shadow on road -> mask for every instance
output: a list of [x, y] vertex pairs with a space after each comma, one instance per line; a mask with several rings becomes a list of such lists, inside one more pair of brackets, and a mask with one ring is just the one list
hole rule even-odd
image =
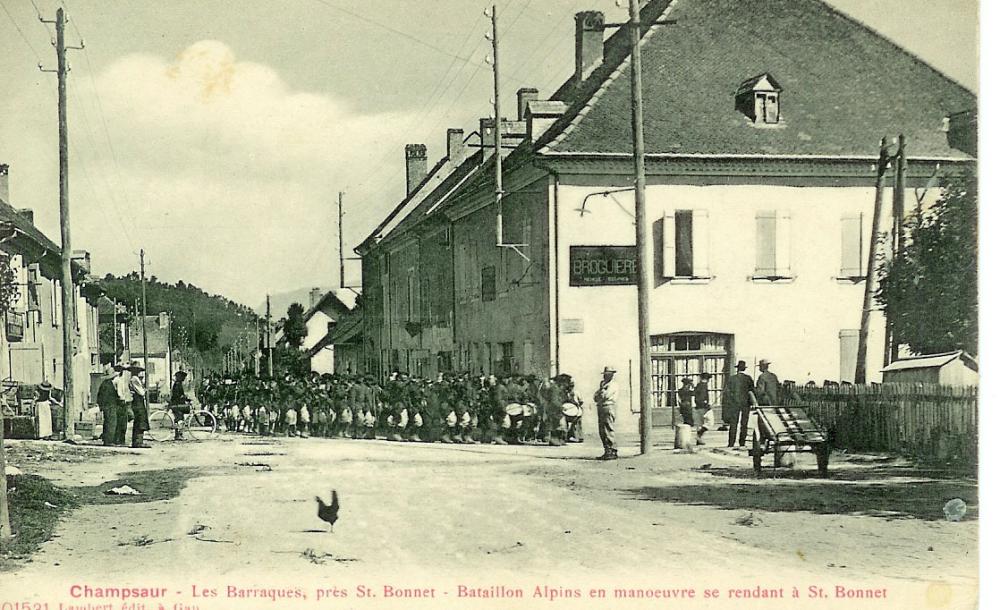
[[814, 472], [791, 471], [745, 483], [733, 482], [724, 479], [749, 479], [744, 469], [717, 468], [710, 471], [718, 479], [699, 484], [638, 487], [627, 491], [641, 500], [716, 507], [724, 509], [784, 512], [810, 512], [818, 514], [852, 514], [894, 519], [943, 520], [943, 504], [954, 498], [960, 498], [968, 504], [967, 520], [978, 518], [977, 485], [973, 479], [915, 479], [916, 472], [892, 475], [886, 472], [857, 472], [845, 471], [833, 473], [830, 479], [819, 479]]

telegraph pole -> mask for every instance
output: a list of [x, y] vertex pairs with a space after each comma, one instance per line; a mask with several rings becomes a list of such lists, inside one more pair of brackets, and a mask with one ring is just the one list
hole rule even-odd
[[888, 144], [887, 138], [883, 137], [881, 143], [877, 169], [876, 190], [866, 272], [864, 294], [854, 383], [859, 384], [866, 384], [867, 360], [867, 348], [870, 320], [870, 314], [875, 283], [875, 264], [878, 248], [878, 242], [882, 212], [882, 205], [886, 171], [889, 163]]
[[635, 173], [635, 224], [637, 259], [639, 366], [640, 442], [642, 455], [652, 451], [651, 373], [651, 352], [649, 324], [650, 261], [648, 228], [646, 221], [645, 192], [645, 171], [641, 69], [640, 29], [641, 25], [638, 0], [629, 0], [631, 51], [631, 72], [633, 141]]
[[[69, 69], [66, 59], [66, 49], [83, 49], [83, 43], [78, 47], [67, 47], [65, 43], [65, 26], [66, 20], [63, 8], [58, 8], [55, 21], [41, 20], [55, 25], [56, 37], [58, 97], [59, 167], [59, 192], [61, 239], [61, 280], [63, 340], [63, 412], [64, 433], [66, 438], [72, 438], [75, 433], [76, 406], [73, 378], [73, 364], [76, 326], [75, 321], [75, 293], [72, 272], [72, 249], [70, 235], [70, 216], [68, 186], [68, 141], [66, 80]], [[41, 70], [48, 73], [53, 70]]]
[[273, 379], [273, 352], [271, 336], [272, 331], [271, 316], [270, 295], [268, 294], [266, 298], [266, 327], [265, 332], [268, 355], [268, 377]]
[[340, 288], [346, 288], [345, 277], [345, 262], [343, 248], [343, 198], [344, 194], [341, 190], [338, 195], [338, 238], [339, 244], [338, 248], [339, 258], [340, 284]]
[[501, 155], [502, 145], [500, 102], [500, 77], [499, 54], [499, 43], [497, 9], [495, 3], [492, 7], [491, 21], [492, 25], [492, 34], [491, 38], [493, 54], [494, 106], [494, 122], [493, 126], [494, 136], [495, 190], [496, 212], [496, 242], [498, 246], [504, 244], [503, 227], [502, 200], [504, 192], [502, 178], [502, 159]]
[[145, 263], [144, 249], [140, 249], [140, 256], [141, 295], [142, 301], [141, 324], [143, 352], [143, 365], [145, 372], [143, 378], [144, 394], [144, 404], [148, 410], [148, 388], [149, 376], [148, 353], [146, 322], [147, 310]]
[[[895, 177], [893, 193], [893, 219], [892, 252], [893, 258], [898, 257], [904, 246], [904, 238], [903, 229], [905, 210], [906, 175], [908, 168], [906, 153], [906, 138], [901, 133], [898, 137], [898, 146], [895, 161]], [[894, 335], [886, 343], [888, 353], [887, 357], [889, 364], [899, 358], [899, 341]], [[891, 329], [891, 322], [887, 319], [887, 337]]]

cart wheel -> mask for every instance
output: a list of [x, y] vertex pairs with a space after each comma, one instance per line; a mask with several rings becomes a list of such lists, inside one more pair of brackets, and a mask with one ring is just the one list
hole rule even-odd
[[828, 477], [828, 466], [831, 449], [828, 443], [823, 443], [814, 448], [817, 458], [818, 471], [821, 477]]
[[760, 440], [757, 431], [754, 429], [752, 436], [752, 442], [751, 455], [753, 459], [753, 467], [756, 474], [759, 475], [762, 473], [762, 458], [763, 452], [760, 444]]

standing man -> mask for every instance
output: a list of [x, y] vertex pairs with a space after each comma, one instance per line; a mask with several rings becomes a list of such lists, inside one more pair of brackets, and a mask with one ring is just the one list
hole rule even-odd
[[130, 381], [131, 373], [127, 364], [123, 361], [118, 367], [118, 375], [114, 378], [113, 383], [118, 395], [117, 417], [115, 423], [113, 439], [113, 444], [117, 446], [124, 446], [132, 399], [132, 393], [130, 387]]
[[761, 405], [777, 406], [779, 402], [779, 381], [777, 377], [774, 373], [769, 371], [770, 360], [765, 359], [761, 359], [758, 364], [760, 373], [756, 383], [756, 396]]
[[618, 458], [615, 440], [614, 426], [616, 413], [616, 405], [618, 397], [618, 385], [613, 378], [617, 370], [607, 365], [602, 372], [603, 377], [598, 389], [593, 397], [597, 407], [599, 434], [604, 447], [604, 454], [597, 459], [603, 460], [613, 460]]
[[740, 429], [739, 442], [740, 447], [745, 445], [749, 422], [750, 408], [753, 402], [754, 383], [752, 378], [745, 373], [747, 366], [745, 361], [741, 360], [736, 365], [736, 373], [727, 380], [723, 393], [723, 419], [729, 426], [728, 447], [733, 448], [736, 443], [738, 427]]
[[144, 381], [145, 369], [134, 362], [130, 368], [132, 375], [129, 386], [132, 394], [132, 402], [133, 424], [131, 444], [131, 448], [150, 448], [143, 441], [144, 432], [149, 429], [148, 414], [145, 399], [145, 386]]
[[[191, 411], [191, 401], [187, 396], [184, 386], [184, 382], [187, 376], [186, 371], [180, 370], [175, 373], [168, 405], [176, 422], [180, 422], [183, 417]], [[181, 429], [179, 426], [175, 428], [175, 440], [181, 440]]]
[[710, 403], [710, 397], [708, 381], [711, 379], [711, 374], [703, 371], [700, 375], [698, 384], [694, 387], [694, 399], [695, 403], [694, 418], [697, 435], [697, 445], [705, 445], [703, 437], [704, 433], [709, 429], [714, 426], [714, 415]]
[[96, 401], [102, 412], [103, 425], [102, 430], [102, 442], [104, 446], [113, 446], [115, 442], [115, 435], [117, 427], [118, 408], [120, 400], [115, 383], [115, 379], [122, 374], [123, 370], [119, 364], [115, 364], [112, 369], [113, 374], [107, 376], [102, 380], [97, 393]]

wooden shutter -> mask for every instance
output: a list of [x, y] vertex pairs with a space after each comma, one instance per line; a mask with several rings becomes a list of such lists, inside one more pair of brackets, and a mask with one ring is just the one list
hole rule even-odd
[[779, 213], [776, 220], [775, 241], [775, 263], [776, 275], [780, 277], [791, 277], [792, 273], [791, 248], [791, 215], [788, 211]]
[[709, 260], [708, 210], [694, 210], [692, 213], [692, 235], [693, 257], [693, 275], [696, 277], [710, 277]]
[[861, 214], [845, 214], [841, 219], [841, 262], [840, 277], [860, 277], [865, 274], [862, 270], [862, 233], [863, 219]]
[[676, 274], [676, 253], [675, 242], [676, 238], [675, 223], [675, 218], [672, 212], [664, 212], [663, 221], [663, 233], [661, 249], [663, 265], [662, 266], [662, 277], [667, 278], [673, 278]]
[[759, 211], [756, 216], [756, 263], [755, 276], [773, 276], [777, 274], [776, 263], [776, 223], [777, 215], [774, 210]]
[[856, 368], [859, 342], [859, 330], [853, 329], [847, 329], [839, 331], [840, 356], [840, 380], [853, 382]]

